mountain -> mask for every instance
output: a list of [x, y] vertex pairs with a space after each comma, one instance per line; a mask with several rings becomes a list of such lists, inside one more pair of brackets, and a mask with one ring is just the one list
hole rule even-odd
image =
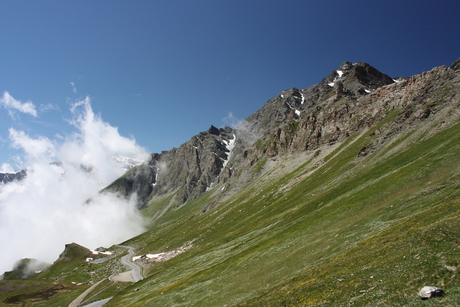
[[[107, 281], [93, 292], [91, 299], [113, 297], [105, 306], [439, 306], [457, 306], [460, 299], [459, 251], [460, 207], [460, 58], [448, 68], [443, 66], [409, 77], [392, 78], [366, 63], [344, 62], [317, 84], [303, 89], [295, 88], [284, 90], [234, 129], [211, 127], [177, 148], [151, 155], [149, 160], [133, 168], [103, 191], [126, 196], [137, 195], [141, 213], [151, 221], [146, 232], [123, 243], [134, 247], [145, 279], [131, 285]], [[88, 272], [72, 273], [85, 265], [82, 259], [67, 263], [62, 261], [35, 277], [36, 281], [52, 280], [56, 282], [87, 278]], [[416, 295], [424, 285], [442, 288], [444, 296], [423, 301]], [[48, 307], [69, 304], [81, 291], [57, 295], [46, 302]], [[107, 276], [120, 260], [118, 256], [96, 266], [95, 276]], [[175, 257], [159, 262], [155, 255], [174, 252]]]
[[4, 273], [3, 279], [8, 280], [12, 280], [25, 279], [29, 278], [34, 275], [39, 273], [50, 266], [50, 264], [41, 261], [36, 259], [24, 258], [17, 262], [13, 268], [13, 271], [7, 272]]
[[[221, 185], [223, 200], [237, 192], [257, 177], [254, 166], [259, 163], [259, 167], [268, 159], [290, 155], [303, 154], [315, 151], [325, 145], [329, 147], [344, 141], [353, 134], [380, 121], [396, 109], [408, 109], [398, 118], [402, 127], [408, 122], [425, 120], [437, 107], [443, 94], [439, 89], [429, 96], [419, 92], [417, 98], [410, 97], [406, 90], [413, 87], [416, 78], [419, 87], [427, 87], [432, 80], [425, 77], [400, 78], [396, 80], [382, 73], [368, 64], [360, 62], [356, 63], [344, 62], [319, 83], [302, 90], [294, 88], [283, 91], [264, 105], [235, 129], [227, 127], [219, 129], [212, 126], [208, 131], [201, 133], [179, 147], [159, 154], [152, 154], [151, 159], [142, 165], [133, 169], [106, 189], [127, 196], [137, 192], [140, 208], [145, 208], [160, 197], [169, 197], [167, 211], [171, 205], [176, 208], [203, 194], [216, 184]], [[369, 154], [380, 145], [381, 137], [377, 141], [362, 148], [362, 155]], [[437, 68], [431, 74], [438, 74], [446, 68]], [[222, 200], [217, 199], [210, 206], [214, 206]], [[430, 87], [442, 87], [441, 83]], [[455, 71], [455, 63], [450, 71]], [[382, 100], [382, 96], [389, 96]]]
[[6, 184], [13, 181], [19, 181], [26, 177], [27, 174], [25, 170], [21, 170], [14, 173], [0, 173], [0, 183], [2, 184]]
[[235, 140], [234, 129], [227, 127], [219, 129], [211, 125], [208, 130], [197, 135], [179, 147], [159, 154], [152, 154], [149, 160], [139, 166], [134, 168], [107, 188], [106, 191], [116, 192], [124, 196], [128, 196], [135, 192], [137, 193], [140, 209], [148, 206], [150, 201], [164, 195], [173, 195], [168, 205], [176, 207], [196, 198], [211, 188], [218, 180], [230, 158]]

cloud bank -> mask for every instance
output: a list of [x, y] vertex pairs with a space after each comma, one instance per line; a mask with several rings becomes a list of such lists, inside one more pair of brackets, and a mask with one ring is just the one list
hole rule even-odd
[[[73, 118], [68, 122], [76, 128], [74, 133], [54, 139], [43, 137], [32, 137], [23, 131], [9, 128], [10, 145], [21, 150], [25, 153], [20, 159], [27, 170], [27, 176], [22, 182], [15, 182], [0, 186], [0, 253], [1, 257], [0, 274], [11, 269], [16, 261], [21, 258], [34, 258], [53, 263], [63, 250], [65, 244], [75, 242], [90, 248], [110, 245], [121, 242], [144, 231], [143, 222], [136, 208], [135, 199], [126, 200], [109, 193], [99, 194], [100, 189], [108, 185], [124, 173], [128, 164], [139, 163], [147, 159], [148, 153], [132, 139], [121, 136], [116, 128], [103, 121], [92, 109], [89, 97], [74, 104], [71, 109]], [[12, 107], [32, 115], [34, 109], [31, 104], [17, 102], [6, 91], [1, 101], [2, 105]], [[8, 165], [2, 165], [2, 169], [8, 169]]]

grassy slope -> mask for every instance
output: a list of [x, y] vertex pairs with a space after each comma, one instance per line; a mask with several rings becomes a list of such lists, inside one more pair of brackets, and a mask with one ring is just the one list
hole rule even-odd
[[141, 290], [134, 292], [129, 287], [113, 299], [107, 306], [220, 306], [225, 305], [266, 306], [330, 305], [337, 306], [378, 304], [419, 306], [423, 304], [416, 296], [417, 290], [426, 284], [444, 287], [447, 292], [446, 297], [425, 302], [456, 306], [454, 302], [460, 301], [459, 283], [456, 268], [459, 264], [458, 250], [460, 167], [458, 155], [460, 151], [460, 124], [420, 141], [422, 133], [404, 133], [367, 157], [357, 158], [358, 150], [372, 141], [371, 132], [387, 124], [399, 114], [395, 112], [363, 134], [352, 137], [326, 158], [322, 165], [307, 162], [295, 171], [275, 180], [269, 180], [270, 174], [252, 184], [232, 198], [205, 214], [200, 213], [210, 199], [211, 192], [177, 210], [168, 212], [159, 219], [151, 230], [131, 240], [128, 244], [137, 246], [140, 252], [151, 253], [176, 248], [193, 239], [195, 248], [167, 262], [155, 264], [148, 272], [149, 277], [133, 286]]
[[[28, 280], [0, 280], [0, 306], [17, 306], [22, 303], [24, 306], [47, 307], [52, 307], [67, 306], [90, 286], [96, 282], [105, 280], [86, 297], [85, 301], [110, 297], [114, 295], [122, 289], [133, 283], [113, 282], [108, 280], [108, 276], [128, 270], [119, 260], [127, 251], [123, 248], [113, 247], [112, 250], [116, 253], [111, 260], [98, 264], [90, 264], [85, 261], [87, 254], [84, 250], [73, 248], [66, 250], [66, 255], [69, 259], [60, 259], [47, 269]], [[46, 289], [54, 288], [57, 285], [63, 287], [54, 294], [50, 294]], [[17, 304], [8, 304], [3, 301], [8, 298], [17, 298]], [[73, 283], [85, 283], [80, 286]]]

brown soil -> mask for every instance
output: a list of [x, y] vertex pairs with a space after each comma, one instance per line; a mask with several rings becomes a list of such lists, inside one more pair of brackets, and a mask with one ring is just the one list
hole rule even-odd
[[59, 283], [54, 285], [54, 286], [34, 292], [21, 294], [9, 297], [4, 300], [3, 303], [10, 304], [20, 304], [24, 306], [28, 303], [41, 301], [48, 300], [57, 293], [72, 290], [76, 287], [74, 286], [70, 286]]

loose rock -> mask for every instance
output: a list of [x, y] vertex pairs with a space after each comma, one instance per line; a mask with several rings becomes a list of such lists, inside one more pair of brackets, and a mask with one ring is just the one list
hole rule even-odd
[[423, 299], [427, 299], [429, 298], [443, 296], [444, 294], [444, 293], [443, 289], [431, 286], [425, 286], [419, 291], [418, 296], [422, 298]]

